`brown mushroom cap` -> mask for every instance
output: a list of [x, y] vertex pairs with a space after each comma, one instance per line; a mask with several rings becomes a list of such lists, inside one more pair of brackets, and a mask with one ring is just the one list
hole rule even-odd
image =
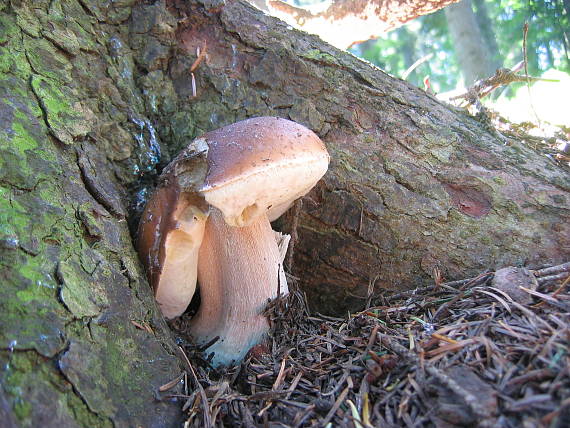
[[165, 317], [172, 318], [181, 314], [186, 308], [195, 292], [196, 286], [198, 256], [203, 237], [207, 215], [189, 201], [185, 194], [181, 194], [176, 186], [173, 188], [161, 187], [156, 190], [152, 198], [145, 208], [139, 226], [137, 248], [140, 256], [146, 268], [150, 283], [154, 290], [156, 299]]
[[272, 220], [276, 219], [289, 207], [292, 202], [307, 193], [325, 173], [328, 167], [329, 156], [323, 143], [313, 132], [299, 124], [284, 119], [272, 117], [261, 117], [242, 121], [208, 133], [201, 137], [208, 145], [208, 172], [203, 186], [200, 191], [208, 203], [222, 211], [226, 222], [233, 226], [245, 226], [264, 213]]
[[221, 212], [226, 223], [231, 226], [246, 226], [265, 216], [272, 221], [280, 216], [294, 200], [306, 194], [328, 169], [329, 156], [322, 142], [312, 131], [291, 121], [272, 117], [260, 117], [239, 122], [205, 134], [196, 139], [164, 169], [159, 186], [148, 203], [139, 226], [138, 251], [145, 266], [157, 300], [165, 317], [171, 318], [182, 314], [189, 303], [195, 290], [199, 249], [203, 238], [208, 215], [208, 204]]

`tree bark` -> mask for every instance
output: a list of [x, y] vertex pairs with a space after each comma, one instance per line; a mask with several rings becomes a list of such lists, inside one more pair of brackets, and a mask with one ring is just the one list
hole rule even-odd
[[0, 371], [1, 425], [28, 427], [170, 427], [181, 421], [180, 404], [159, 399], [158, 387], [179, 375], [182, 369], [170, 331], [158, 312], [133, 247], [127, 224], [128, 208], [127, 185], [137, 179], [134, 168], [151, 168], [147, 157], [151, 126], [139, 91], [134, 84], [135, 67], [126, 44], [130, 7], [103, 7], [104, 2], [15, 1], [0, 4], [1, 63], [0, 68]]
[[280, 0], [267, 0], [270, 12], [292, 25], [310, 33], [317, 35], [330, 44], [344, 50], [354, 44], [378, 37], [405, 24], [415, 18], [432, 13], [460, 0], [333, 0], [326, 9], [320, 10], [322, 5], [316, 5], [317, 11], [310, 8], [296, 7]]
[[[1, 169], [0, 290], [0, 390], [18, 426], [173, 426], [179, 418], [177, 403], [156, 400], [159, 386], [176, 377], [182, 370], [168, 329], [157, 309], [133, 248], [127, 224], [134, 225], [157, 171], [192, 138], [204, 132], [251, 116], [272, 115], [293, 119], [316, 131], [327, 144], [332, 160], [329, 174], [305, 200], [299, 219], [284, 219], [282, 228], [298, 223], [293, 270], [316, 309], [337, 313], [362, 307], [366, 299], [384, 289], [408, 288], [430, 281], [435, 266], [450, 280], [508, 264], [558, 263], [569, 256], [568, 171], [520, 142], [506, 142], [470, 116], [448, 108], [420, 90], [310, 36], [288, 29], [286, 25], [240, 1], [111, 2], [45, 1], [0, 4], [2, 60], [0, 66]], [[199, 49], [208, 55], [192, 72]]]

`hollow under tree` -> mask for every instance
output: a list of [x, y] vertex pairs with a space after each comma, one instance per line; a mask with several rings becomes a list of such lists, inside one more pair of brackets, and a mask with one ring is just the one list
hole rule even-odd
[[[411, 287], [430, 281], [435, 267], [449, 280], [506, 264], [534, 264], [562, 262], [569, 254], [568, 171], [521, 142], [506, 140], [464, 112], [452, 110], [422, 91], [286, 25], [237, 0], [217, 1], [20, 1], [0, 2], [0, 122], [0, 278], [0, 416], [7, 426], [169, 426], [181, 418], [177, 403], [156, 400], [157, 388], [183, 370], [174, 341], [157, 309], [133, 247], [131, 231], [158, 170], [194, 137], [203, 132], [251, 116], [272, 115], [287, 117], [310, 127], [323, 138], [333, 158], [328, 175], [308, 197], [295, 221], [283, 222], [285, 231], [297, 222], [294, 271], [314, 308], [331, 312], [358, 308], [383, 288]], [[208, 53], [197, 68], [198, 48]]]

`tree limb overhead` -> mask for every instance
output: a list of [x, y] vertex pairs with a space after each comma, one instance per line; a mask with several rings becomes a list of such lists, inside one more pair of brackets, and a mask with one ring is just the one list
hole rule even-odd
[[432, 13], [459, 0], [333, 0], [329, 2], [306, 8], [293, 6], [280, 0], [268, 0], [269, 10], [276, 16], [297, 27], [310, 33], [318, 35], [327, 42], [341, 49], [345, 49], [356, 43], [377, 37], [399, 27], [407, 22], [420, 16]]

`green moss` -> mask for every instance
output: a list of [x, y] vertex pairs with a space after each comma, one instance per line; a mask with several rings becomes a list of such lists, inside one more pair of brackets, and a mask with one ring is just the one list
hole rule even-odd
[[18, 25], [25, 33], [30, 35], [34, 37], [39, 37], [40, 35], [41, 26], [37, 19], [34, 15], [33, 11], [30, 10], [25, 3], [23, 4], [19, 3], [21, 7], [17, 7], [15, 11], [16, 13], [16, 21]]
[[[41, 256], [37, 256], [33, 258], [28, 258], [27, 263], [26, 263], [19, 267], [19, 271], [23, 278], [28, 279], [32, 287], [26, 288], [27, 296], [34, 298], [43, 299], [46, 297], [50, 297], [53, 295], [53, 291], [46, 293], [44, 290], [55, 290], [57, 286], [55, 282], [51, 277], [46, 275], [45, 271], [45, 267]], [[28, 299], [22, 299], [23, 303], [29, 301], [29, 297]], [[20, 295], [21, 292], [18, 292], [18, 297], [24, 296], [25, 294]]]
[[[63, 204], [59, 190], [56, 184], [52, 182], [47, 182], [47, 184], [40, 186], [36, 189], [38, 197], [43, 201], [57, 208], [59, 214], [63, 214], [63, 211], [60, 210], [63, 209], [70, 215], [74, 215], [75, 212], [71, 206]], [[57, 175], [51, 177], [52, 181], [53, 179], [57, 180]], [[71, 224], [68, 226], [72, 227]]]
[[70, 89], [44, 77], [34, 75], [31, 82], [32, 88], [39, 100], [43, 110], [47, 117], [50, 131], [61, 141], [67, 144], [73, 143], [75, 137], [86, 135], [91, 129], [81, 111], [77, 111], [81, 107], [77, 100], [76, 94]]
[[335, 163], [337, 163], [344, 169], [356, 177], [360, 176], [362, 173], [353, 166], [353, 159], [351, 155], [347, 153], [342, 150], [333, 148], [332, 150], [331, 157]]
[[[192, 107], [193, 116], [196, 121], [196, 125], [193, 131], [198, 135], [211, 130], [231, 123], [236, 121], [235, 112], [228, 109], [225, 105], [221, 105], [215, 102], [206, 102], [195, 103]], [[203, 98], [207, 99], [207, 95]]]
[[15, 414], [16, 418], [20, 420], [24, 420], [30, 417], [32, 408], [32, 403], [25, 401], [24, 402], [22, 398], [20, 398], [15, 401], [13, 409]]
[[499, 176], [495, 176], [493, 179], [494, 182], [500, 185], [505, 185], [507, 184], [505, 180], [501, 177]]
[[68, 59], [51, 43], [47, 40], [42, 38], [32, 38], [24, 36], [24, 46], [26, 53], [26, 57], [35, 73], [52, 80], [57, 81], [59, 85], [69, 84], [71, 81], [71, 76], [72, 66]]
[[14, 135], [12, 141], [13, 146], [17, 149], [19, 153], [23, 154], [27, 150], [35, 149], [38, 145], [36, 141], [30, 135], [25, 129], [21, 123], [14, 122], [12, 125], [12, 130], [14, 131]]
[[[125, 384], [110, 381], [113, 371], [125, 371], [124, 381], [130, 383], [133, 379], [133, 373], [128, 370], [126, 366], [130, 363], [128, 358], [119, 359], [109, 348], [109, 341], [104, 340], [108, 332], [100, 332], [106, 328], [91, 324], [92, 341], [83, 338], [79, 341], [72, 339], [70, 346], [60, 360], [61, 367], [67, 378], [78, 390], [82, 391], [82, 395], [91, 410], [102, 416], [110, 417], [116, 414], [119, 407], [126, 404], [122, 402], [116, 402], [110, 397], [127, 396], [121, 393]], [[135, 408], [129, 403], [129, 408]], [[101, 334], [106, 335], [101, 338]], [[98, 381], [93, 382], [94, 378]]]
[[10, 38], [17, 30], [16, 26], [12, 19], [6, 15], [2, 14], [0, 16], [0, 44], [6, 44]]
[[42, 307], [51, 310], [59, 307], [57, 306], [43, 303], [46, 301], [55, 297], [57, 289], [57, 285], [54, 279], [49, 272], [52, 267], [52, 262], [46, 259], [41, 255], [34, 257], [28, 257], [18, 268], [18, 272], [20, 276], [21, 286], [15, 295], [21, 304], [28, 304], [31, 302], [36, 301], [38, 305], [38, 311], [42, 311]]
[[[8, 73], [13, 63], [12, 58], [12, 56], [8, 53], [6, 49], [2, 49], [1, 51], [0, 49], [0, 74]], [[0, 22], [0, 26], [2, 25]]]
[[505, 215], [507, 213], [512, 215], [517, 221], [523, 221], [526, 217], [523, 211], [521, 211], [521, 207], [515, 202], [509, 199], [503, 199], [500, 204], [501, 211], [504, 211]]
[[449, 163], [452, 155], [454, 151], [454, 147], [446, 147], [438, 148], [432, 147], [430, 154], [441, 163], [445, 164]]
[[16, 229], [11, 221], [13, 214], [13, 209], [10, 203], [10, 194], [11, 192], [7, 189], [0, 187], [0, 238], [3, 235], [7, 237], [17, 237], [17, 233]]
[[39, 98], [43, 106], [50, 114], [55, 115], [63, 114], [69, 112], [71, 108], [65, 95], [62, 91], [62, 88], [58, 85], [51, 84], [49, 80], [35, 75], [32, 79], [32, 87], [34, 91]]
[[[19, 18], [0, 14], [0, 119], [0, 238], [5, 244], [0, 250], [0, 314], [0, 363], [3, 368], [1, 384], [22, 428], [35, 427], [46, 407], [53, 414], [52, 425], [98, 427], [149, 425], [141, 422], [154, 419], [143, 411], [154, 403], [148, 386], [170, 377], [177, 362], [158, 343], [145, 337], [128, 322], [150, 311], [129, 285], [116, 260], [127, 255], [117, 253], [131, 242], [126, 225], [110, 217], [100, 217], [75, 165], [68, 166], [75, 161], [75, 151], [52, 143], [49, 133], [68, 145], [90, 132], [92, 111], [99, 108], [113, 120], [128, 121], [125, 104], [134, 115], [144, 115], [144, 110], [132, 78], [109, 84], [91, 99], [86, 91], [97, 83], [92, 66], [103, 74], [111, 58], [85, 54], [81, 49], [104, 50], [110, 35], [102, 31], [101, 24], [75, 0], [44, 0], [29, 7], [13, 1], [9, 10]], [[231, 121], [232, 115], [209, 102], [209, 114], [201, 125], [209, 129]], [[171, 88], [162, 88], [157, 105], [160, 114], [176, 111]], [[81, 220], [101, 238], [95, 252], [92, 240], [87, 241]], [[195, 132], [194, 126], [184, 127], [181, 121], [193, 116], [188, 115], [178, 123], [177, 136], [180, 140]], [[85, 204], [83, 212], [92, 214], [80, 220], [75, 205]], [[94, 319], [104, 311], [108, 313], [98, 327]], [[56, 26], [63, 15], [66, 19], [66, 28]], [[73, 55], [64, 54], [57, 46]], [[76, 25], [72, 19], [83, 20]], [[148, 292], [143, 298], [152, 299]]]
[[70, 409], [74, 416], [74, 419], [78, 425], [86, 427], [92, 427], [111, 428], [115, 425], [109, 420], [91, 412], [82, 400], [74, 394], [66, 394], [67, 407]]
[[29, 75], [31, 69], [26, 57], [21, 41], [21, 36], [20, 29], [16, 24], [12, 17], [2, 14], [0, 17], [0, 43], [3, 47], [0, 51], [0, 73], [10, 73], [11, 76], [24, 76]]
[[131, 338], [125, 338], [126, 335], [123, 327], [119, 327], [114, 333], [113, 335], [107, 338], [107, 352], [108, 360], [106, 361], [105, 368], [109, 374], [108, 379], [113, 383], [117, 385], [128, 385], [132, 382], [130, 379], [132, 375], [129, 370], [125, 370], [124, 367], [125, 361], [129, 361], [129, 365], [133, 363], [133, 358], [136, 358], [138, 349]]
[[170, 124], [174, 142], [173, 147], [173, 153], [177, 153], [187, 146], [189, 142], [196, 136], [194, 131], [195, 125], [192, 114], [187, 111], [180, 111], [172, 115]]
[[104, 307], [108, 307], [108, 300], [105, 291], [99, 278], [90, 278], [92, 276], [83, 271], [82, 267], [75, 254], [58, 264], [58, 276], [62, 282], [60, 293], [60, 297], [67, 308], [76, 318], [93, 317], [99, 315]]
[[[17, 340], [17, 346], [26, 349], [36, 349], [41, 355], [52, 356], [61, 350], [64, 344], [61, 334], [66, 314], [57, 299], [57, 285], [53, 276], [59, 248], [43, 243], [41, 238], [53, 231], [54, 227], [63, 211], [36, 197], [31, 191], [22, 193], [3, 188], [0, 191], [0, 234], [14, 244], [12, 250], [1, 255], [0, 264], [4, 285], [0, 289], [0, 309], [3, 327], [0, 331], [0, 343], [8, 343], [13, 340]], [[36, 213], [35, 217], [29, 216], [30, 211]], [[21, 162], [26, 165], [24, 157]], [[19, 250], [26, 249], [27, 253]]]
[[42, 30], [42, 34], [56, 45], [68, 53], [74, 56], [80, 53], [80, 46], [77, 38], [75, 34], [68, 26], [65, 18], [50, 16], [50, 25], [43, 28]]
[[45, 408], [50, 408], [55, 419], [63, 426], [71, 425], [72, 421], [67, 409], [71, 410], [75, 426], [110, 428], [112, 425], [108, 419], [101, 417], [89, 410], [85, 403], [76, 395], [72, 393], [69, 383], [63, 378], [54, 364], [45, 364], [45, 360], [33, 352], [8, 353], [1, 363], [8, 369], [4, 372], [3, 385], [6, 391], [8, 400], [12, 403], [13, 410], [22, 427], [28, 428], [35, 428], [34, 420], [39, 420], [44, 416]]
[[329, 64], [339, 65], [339, 63], [335, 57], [329, 53], [323, 52], [318, 49], [311, 49], [302, 53], [302, 57], [308, 59], [326, 63]]
[[9, 352], [7, 356], [6, 361], [2, 361], [2, 364], [5, 369], [3, 376], [3, 386], [6, 392], [8, 399], [13, 402], [12, 407], [16, 417], [19, 421], [24, 421], [30, 418], [32, 408], [32, 404], [30, 400], [26, 400], [26, 395], [21, 385], [25, 385], [30, 373], [32, 373], [32, 365], [27, 353], [19, 353]]
[[[53, 14], [54, 8], [53, 4], [58, 4], [58, 15], [66, 18], [66, 26], [74, 32], [80, 46], [80, 48], [86, 51], [97, 51], [98, 46], [94, 37], [93, 22], [97, 22], [95, 18], [85, 13], [85, 11], [81, 5], [77, 0], [65, 0], [62, 5], [60, 1], [52, 2], [52, 6], [50, 9], [50, 14]], [[60, 13], [59, 7], [61, 7], [61, 11]]]

